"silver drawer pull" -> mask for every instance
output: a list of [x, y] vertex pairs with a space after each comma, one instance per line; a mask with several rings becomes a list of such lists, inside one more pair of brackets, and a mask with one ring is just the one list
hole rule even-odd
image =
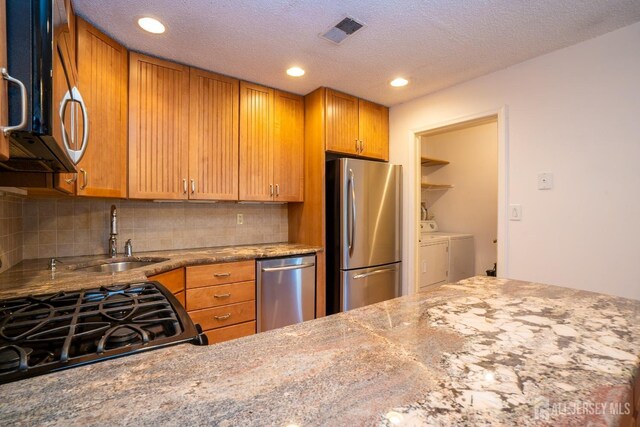
[[214, 273], [214, 277], [228, 277], [232, 274], [228, 272], [225, 273]]
[[227, 313], [227, 314], [220, 316], [214, 316], [214, 319], [219, 320], [224, 320], [228, 319], [231, 315], [231, 313]]
[[374, 275], [389, 272], [394, 272], [397, 270], [394, 268], [382, 268], [384, 269], [380, 269], [365, 273], [359, 274], [353, 276], [353, 279], [359, 279], [368, 277]]
[[217, 295], [219, 294], [214, 295], [214, 298], [227, 298], [231, 296], [230, 292], [225, 294], [221, 294]]
[[301, 264], [293, 265], [278, 267], [262, 268], [263, 273], [264, 272], [269, 272], [282, 271], [300, 269], [316, 266], [315, 265], [314, 263], [308, 263], [306, 264]]

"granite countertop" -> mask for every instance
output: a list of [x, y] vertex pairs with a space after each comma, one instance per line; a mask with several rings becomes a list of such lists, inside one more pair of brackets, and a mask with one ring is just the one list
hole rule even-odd
[[88, 365], [0, 386], [0, 419], [6, 425], [210, 425], [303, 426], [326, 425], [519, 425], [619, 425], [619, 413], [630, 409], [616, 404], [630, 400], [631, 380], [638, 372], [640, 349], [640, 301], [533, 283], [478, 277], [355, 310], [208, 347], [185, 344]]
[[[190, 249], [136, 253], [130, 258], [119, 257], [112, 259], [105, 255], [59, 258], [55, 272], [48, 269], [48, 259], [25, 260], [0, 274], [0, 299], [36, 294], [41, 294], [95, 287], [119, 283], [126, 283], [144, 280], [149, 276], [185, 266], [294, 255], [318, 252], [323, 248], [308, 245], [285, 243]], [[102, 273], [86, 271], [79, 268], [100, 264], [106, 261], [157, 260], [165, 260], [157, 263], [123, 272], [113, 273]]]

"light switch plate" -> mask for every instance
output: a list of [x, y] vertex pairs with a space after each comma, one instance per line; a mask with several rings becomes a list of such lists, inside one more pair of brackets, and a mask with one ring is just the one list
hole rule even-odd
[[543, 172], [539, 173], [537, 178], [538, 188], [540, 190], [545, 190], [552, 189], [553, 187], [553, 174], [550, 172]]
[[241, 213], [237, 214], [237, 225], [242, 225], [243, 223], [243, 214], [239, 214]]
[[522, 216], [522, 206], [519, 204], [511, 204], [509, 208], [509, 219], [512, 221], [520, 221]]

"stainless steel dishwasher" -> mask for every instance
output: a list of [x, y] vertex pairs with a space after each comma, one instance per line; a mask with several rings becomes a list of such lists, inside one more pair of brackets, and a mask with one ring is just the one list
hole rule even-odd
[[257, 272], [257, 331], [261, 332], [301, 322], [315, 318], [316, 259], [315, 255], [310, 255], [259, 260], [256, 264]]

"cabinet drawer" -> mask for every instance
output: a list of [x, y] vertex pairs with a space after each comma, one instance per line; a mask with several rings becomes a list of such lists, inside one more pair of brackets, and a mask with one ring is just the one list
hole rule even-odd
[[203, 330], [213, 329], [248, 321], [255, 320], [255, 300], [250, 301], [226, 305], [218, 307], [193, 311], [189, 311], [188, 313], [194, 323], [200, 324]]
[[181, 291], [184, 291], [185, 285], [184, 272], [184, 268], [179, 268], [173, 270], [148, 277], [148, 280], [153, 281], [157, 281], [167, 288], [171, 293], [175, 294]]
[[214, 344], [246, 336], [252, 335], [256, 333], [256, 321], [251, 321], [245, 323], [229, 326], [207, 331], [204, 332], [208, 339], [209, 344]]
[[255, 299], [255, 281], [242, 282], [191, 289], [187, 290], [187, 310], [196, 310], [253, 300]]
[[195, 288], [223, 284], [245, 281], [251, 281], [255, 279], [255, 260], [226, 263], [187, 267], [186, 272], [186, 288]]

